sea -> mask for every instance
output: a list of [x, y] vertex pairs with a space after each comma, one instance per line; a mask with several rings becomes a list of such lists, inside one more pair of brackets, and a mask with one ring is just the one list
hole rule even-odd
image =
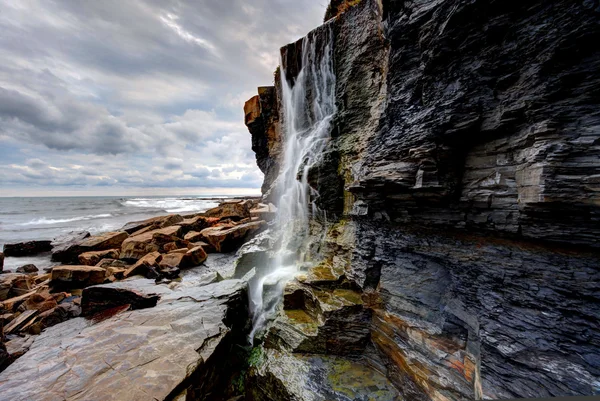
[[[211, 196], [149, 197], [28, 197], [0, 198], [0, 250], [7, 243], [21, 242], [35, 240], [50, 240], [73, 231], [87, 231], [93, 234], [117, 230], [127, 223], [167, 214], [191, 214], [205, 211], [218, 205], [221, 200], [238, 197], [232, 196], [209, 195]], [[4, 272], [13, 271], [17, 268], [26, 264], [34, 264], [41, 270], [56, 264], [51, 262], [49, 253], [30, 257], [5, 257]]]

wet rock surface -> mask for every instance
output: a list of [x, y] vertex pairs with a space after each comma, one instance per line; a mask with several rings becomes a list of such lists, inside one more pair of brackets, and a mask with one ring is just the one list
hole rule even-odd
[[250, 370], [246, 386], [250, 389], [245, 398], [254, 401], [268, 400], [277, 401], [368, 401], [399, 401], [403, 400], [399, 393], [383, 375], [363, 362], [332, 356], [323, 356], [280, 353], [276, 351], [267, 350], [260, 357], [256, 367]]
[[[534, 1], [519, 3], [450, 0], [417, 2], [364, 0], [359, 2], [332, 1], [329, 17], [334, 17], [337, 113], [331, 139], [321, 162], [309, 175], [310, 184], [320, 193], [317, 202], [338, 229], [329, 231], [323, 243], [315, 231], [317, 258], [296, 287], [289, 287], [282, 310], [265, 339], [265, 346], [289, 359], [303, 353], [330, 355], [336, 352], [316, 344], [308, 349], [299, 346], [309, 339], [318, 339], [326, 321], [318, 294], [346, 290], [358, 292], [369, 318], [355, 312], [347, 321], [368, 321], [367, 343], [357, 351], [365, 359], [356, 363], [374, 365], [407, 400], [464, 400], [599, 394], [598, 265], [598, 219], [599, 129], [600, 52], [592, 45], [600, 36], [597, 5], [590, 2]], [[313, 399], [298, 388], [265, 372], [261, 386], [281, 398]], [[281, 49], [287, 79], [293, 81], [302, 67], [300, 41]], [[248, 107], [247, 120], [263, 123], [248, 127], [254, 137], [267, 137], [259, 107]], [[327, 338], [354, 332], [332, 322]], [[271, 147], [264, 140], [256, 152], [259, 165]]]
[[121, 312], [97, 323], [83, 318], [76, 318], [46, 330], [34, 341], [28, 352], [7, 368], [0, 376], [0, 399], [13, 401], [24, 400], [124, 400], [173, 399], [186, 390], [190, 380], [211, 363], [211, 358], [217, 349], [230, 339], [232, 323], [227, 318], [231, 310], [246, 312], [246, 301], [245, 284], [235, 279], [199, 287], [195, 286], [172, 290], [164, 286], [160, 301], [155, 308]]

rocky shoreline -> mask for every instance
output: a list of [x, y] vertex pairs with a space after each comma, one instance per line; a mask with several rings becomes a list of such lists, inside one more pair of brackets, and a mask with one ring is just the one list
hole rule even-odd
[[[150, 310], [149, 314], [165, 321], [183, 312], [179, 308], [191, 307], [203, 326], [207, 326], [206, 319], [215, 319], [215, 333], [193, 336], [200, 346], [205, 341], [211, 344], [209, 354], [200, 352], [204, 362], [220, 341], [217, 337], [226, 335], [225, 316], [230, 313], [242, 313], [241, 326], [248, 322], [244, 281], [230, 280], [234, 271], [235, 251], [245, 242], [266, 228], [275, 211], [274, 206], [261, 204], [257, 199], [233, 199], [205, 212], [182, 216], [173, 214], [126, 224], [121, 230], [92, 236], [85, 232], [78, 232], [50, 241], [35, 241], [6, 245], [0, 257], [28, 256], [50, 251], [52, 260], [62, 264], [40, 271], [33, 265], [22, 266], [15, 272], [0, 273], [0, 372], [6, 370], [0, 377], [0, 400], [63, 398], [64, 394], [42, 395], [49, 388], [56, 388], [59, 382], [44, 383], [44, 375], [27, 372], [43, 360], [56, 367], [64, 363], [59, 360], [59, 356], [39, 355], [56, 352], [47, 343], [62, 343], [75, 348], [78, 341], [64, 333], [81, 330], [77, 337], [91, 338], [107, 332], [99, 326], [108, 325], [116, 330], [138, 323], [130, 321], [132, 311]], [[160, 373], [171, 377], [151, 394], [171, 393], [193, 372], [185, 369], [178, 374]], [[28, 393], [25, 387], [30, 381], [41, 393]], [[147, 347], [155, 347], [150, 336], [143, 339]], [[108, 400], [108, 389], [102, 394], [93, 396]], [[218, 313], [208, 311], [214, 305], [221, 305]], [[131, 352], [143, 352], [137, 344]], [[139, 395], [130, 399], [143, 399], [144, 389]], [[235, 300], [234, 312], [227, 306]], [[88, 386], [85, 391], [102, 391]], [[100, 361], [107, 356], [94, 355]], [[124, 399], [116, 393], [112, 399]], [[186, 339], [193, 335], [183, 331]], [[190, 306], [188, 297], [195, 300]], [[169, 341], [178, 339], [175, 334]], [[135, 361], [125, 357], [130, 364]]]

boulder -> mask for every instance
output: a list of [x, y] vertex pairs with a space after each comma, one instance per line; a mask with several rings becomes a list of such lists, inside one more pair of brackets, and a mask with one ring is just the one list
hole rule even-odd
[[66, 266], [58, 266], [53, 269], [51, 275], [51, 284], [56, 287], [77, 288], [84, 288], [91, 285], [102, 284], [106, 277], [106, 271], [100, 267], [79, 265], [70, 265]]
[[[185, 261], [185, 253], [178, 252], [170, 253], [169, 254], [163, 255], [162, 259], [159, 263], [160, 268], [180, 268], [184, 267]], [[187, 253], [187, 248], [186, 251]]]
[[96, 251], [102, 251], [121, 247], [123, 241], [127, 239], [129, 235], [123, 231], [119, 231], [115, 232], [110, 232], [86, 238], [80, 241], [76, 241], [69, 246], [58, 251], [55, 250], [52, 255], [52, 260], [73, 264], [79, 263], [79, 255], [85, 253]]
[[31, 264], [27, 264], [16, 269], [16, 272], [19, 273], [35, 273], [39, 271], [39, 270], [35, 265]]
[[169, 252], [173, 250], [187, 247], [190, 242], [183, 240], [177, 236], [165, 234], [160, 232], [155, 232], [152, 237], [152, 242], [160, 247], [160, 251], [165, 252]]
[[162, 248], [152, 240], [154, 240], [154, 234], [162, 234], [177, 237], [181, 231], [181, 226], [171, 226], [165, 228], [149, 231], [142, 234], [129, 237], [122, 244], [121, 249], [120, 258], [127, 260], [138, 260], [147, 254], [153, 252], [158, 251]]
[[158, 267], [160, 262], [163, 257], [159, 252], [155, 251], [148, 254], [144, 256], [137, 262], [123, 273], [123, 277], [126, 278], [136, 275], [146, 275], [150, 267]]
[[106, 269], [108, 278], [109, 277], [114, 277], [117, 279], [122, 279], [124, 278], [124, 274], [127, 270], [127, 269], [116, 267], [111, 266]]
[[182, 227], [183, 233], [187, 233], [191, 231], [201, 231], [202, 229], [210, 227], [218, 223], [220, 219], [217, 217], [208, 217], [200, 215], [201, 216], [196, 216], [187, 218], [178, 224]]
[[[41, 313], [51, 309], [55, 308], [58, 304], [57, 300], [61, 300], [61, 296], [59, 294], [39, 293], [35, 293], [30, 296], [19, 306], [19, 310], [36, 310]], [[64, 293], [61, 293], [63, 300], [64, 298]], [[56, 297], [52, 295], [57, 295]]]
[[197, 242], [202, 240], [203, 238], [202, 234], [200, 232], [194, 231], [190, 231], [192, 232], [188, 232], [184, 237], [184, 241], [185, 240], [192, 242]]
[[111, 259], [107, 258], [99, 261], [95, 266], [107, 269], [110, 267], [121, 268], [127, 268], [131, 265], [124, 261], [116, 259]]
[[177, 224], [184, 220], [180, 215], [174, 214], [176, 215], [169, 215], [156, 217], [141, 221], [128, 223], [120, 230], [127, 232], [128, 234], [132, 234], [143, 229], [147, 228], [151, 230], [159, 229]]
[[33, 286], [32, 279], [29, 275], [25, 274], [15, 273], [7, 273], [0, 275], [0, 301], [4, 301], [10, 298], [20, 296], [28, 292]]
[[217, 207], [210, 209], [204, 213], [204, 216], [222, 219], [231, 219], [237, 221], [250, 217], [250, 207], [251, 203], [247, 201], [243, 200], [236, 200], [222, 203]]
[[63, 256], [66, 250], [72, 246], [80, 242], [89, 237], [90, 237], [90, 233], [86, 231], [74, 231], [61, 236], [57, 237], [53, 240], [51, 244], [52, 248], [52, 261], [59, 261]]
[[52, 249], [51, 241], [30, 241], [26, 242], [7, 244], [4, 245], [4, 255], [11, 257], [18, 257], [29, 256], [51, 251]]
[[257, 221], [238, 225], [231, 227], [227, 226], [219, 227], [213, 227], [205, 229], [201, 233], [206, 242], [207, 242], [215, 248], [217, 252], [229, 252], [234, 250], [238, 247], [251, 235], [257, 232], [265, 225], [265, 221]]
[[106, 259], [118, 259], [120, 254], [120, 249], [110, 249], [107, 250], [87, 252], [80, 254], [78, 258], [79, 262], [83, 265], [94, 266], [98, 264], [101, 260]]
[[84, 289], [81, 300], [82, 316], [91, 316], [97, 313], [120, 306], [129, 305], [131, 310], [150, 308], [155, 306], [160, 298], [160, 294], [138, 290], [130, 283], [114, 283], [110, 284], [90, 287]]
[[247, 299], [245, 282], [229, 280], [200, 287], [191, 287], [172, 291], [149, 280], [133, 280], [117, 284], [145, 282], [154, 289], [161, 290], [161, 299], [154, 308], [140, 309], [118, 314], [94, 324], [83, 318], [77, 318], [45, 330], [35, 341], [28, 352], [7, 368], [0, 379], [0, 399], [13, 401], [36, 400], [74, 400], [78, 399], [112, 401], [122, 400], [175, 399], [196, 378], [209, 373], [208, 368], [212, 363], [227, 360], [227, 355], [220, 350], [227, 349], [241, 330], [237, 325], [247, 321]]
[[4, 260], [5, 256], [3, 252], [0, 252], [0, 273], [4, 272], [3, 271], [4, 264]]
[[203, 263], [207, 258], [207, 254], [204, 250], [202, 246], [197, 246], [187, 251], [184, 256], [185, 260], [185, 267], [192, 267], [197, 266]]

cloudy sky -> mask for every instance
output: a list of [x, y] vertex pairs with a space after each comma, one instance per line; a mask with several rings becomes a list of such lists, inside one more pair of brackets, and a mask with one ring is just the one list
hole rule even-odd
[[63, 195], [217, 194], [258, 192], [262, 179], [250, 147], [250, 136], [243, 122], [243, 102], [255, 94], [257, 86], [271, 84], [281, 46], [302, 36], [321, 23], [327, 0], [63, 0], [0, 0], [0, 171], [0, 196]]

